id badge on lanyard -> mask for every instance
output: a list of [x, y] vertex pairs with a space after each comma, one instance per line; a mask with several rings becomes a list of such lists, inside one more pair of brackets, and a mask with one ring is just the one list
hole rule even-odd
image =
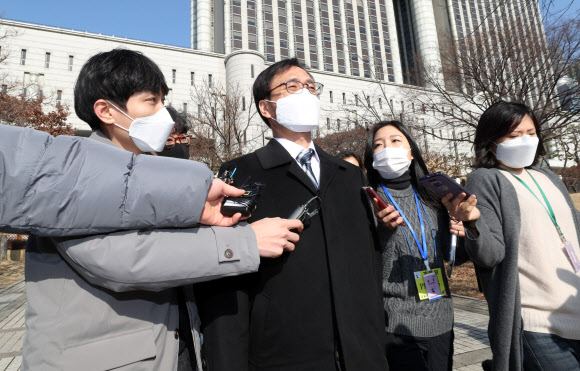
[[[422, 204], [420, 207], [420, 202], [418, 198], [416, 190], [413, 188], [416, 205], [421, 228], [422, 244], [419, 240], [414, 230], [401, 209], [385, 186], [381, 184], [386, 195], [389, 200], [397, 210], [405, 222], [411, 233], [423, 260], [426, 270], [416, 271], [413, 274], [418, 292], [419, 300], [436, 300], [446, 295], [446, 292], [441, 268], [431, 269], [428, 260], [428, 253], [425, 234], [425, 230], [421, 212]], [[411, 252], [411, 256], [415, 257], [413, 251], [404, 228], [403, 231]], [[431, 227], [433, 240], [435, 244], [435, 237], [432, 226], [427, 213], [423, 209]], [[434, 246], [435, 257], [436, 259], [436, 244]]]
[[415, 283], [417, 287], [420, 300], [427, 300], [431, 301], [439, 299], [446, 295], [445, 285], [443, 280], [441, 268], [435, 268], [430, 271], [425, 270], [421, 271], [414, 272]]
[[555, 215], [547, 198], [540, 186], [530, 172], [526, 168], [526, 171], [532, 179], [536, 185], [542, 195], [547, 207], [542, 204], [540, 200], [528, 185], [520, 178], [514, 174], [504, 169], [499, 168], [499, 170], [507, 172], [517, 179], [538, 201], [545, 209], [557, 230], [560, 236], [560, 238], [563, 244], [562, 250], [569, 260], [575, 272], [576, 273], [580, 272], [580, 262], [575, 252], [571, 243], [565, 239], [564, 235], [560, 227], [557, 222]]

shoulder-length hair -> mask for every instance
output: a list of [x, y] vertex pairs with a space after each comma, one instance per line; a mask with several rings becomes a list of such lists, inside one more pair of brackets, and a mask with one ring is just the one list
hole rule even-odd
[[367, 171], [367, 175], [369, 183], [376, 190], [381, 180], [380, 174], [373, 167], [373, 146], [375, 134], [382, 128], [388, 126], [392, 126], [402, 132], [409, 142], [413, 159], [410, 166], [411, 183], [415, 186], [420, 197], [423, 202], [436, 209], [443, 208], [441, 201], [436, 195], [420, 183], [418, 179], [430, 173], [423, 159], [419, 147], [412, 136], [409, 129], [405, 125], [398, 121], [380, 121], [373, 126], [369, 131], [365, 148], [364, 159], [364, 165]]
[[527, 114], [533, 121], [539, 141], [533, 164], [531, 165], [535, 165], [539, 162], [539, 157], [546, 153], [541, 135], [541, 128], [538, 120], [534, 113], [529, 107], [522, 103], [514, 102], [499, 101], [493, 104], [487, 109], [483, 113], [479, 120], [476, 130], [474, 142], [475, 158], [473, 168], [490, 168], [499, 166], [495, 153], [491, 151], [491, 147], [495, 145], [495, 141], [513, 132], [522, 121]]

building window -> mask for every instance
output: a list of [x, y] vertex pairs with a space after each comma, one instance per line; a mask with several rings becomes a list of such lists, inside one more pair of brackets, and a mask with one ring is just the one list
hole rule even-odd
[[2, 94], [6, 94], [7, 92], [7, 85], [5, 84], [3, 84], [1, 88], [1, 90]]
[[211, 89], [212, 85], [212, 74], [208, 74], [208, 85]]
[[172, 83], [176, 83], [176, 69], [172, 69]]
[[26, 53], [27, 53], [26, 49], [22, 49], [21, 52], [21, 60], [20, 64], [23, 65], [25, 65], [26, 61]]
[[31, 76], [29, 72], [24, 72], [23, 83], [22, 95], [25, 96], [27, 95], [27, 87], [30, 86], [31, 82]]
[[330, 101], [330, 103], [333, 103], [333, 93], [331, 90], [329, 93]]
[[193, 86], [194, 86], [195, 74], [194, 72], [190, 72], [190, 85]]
[[73, 70], [74, 58], [74, 56], [70, 55], [69, 56], [68, 70], [71, 71]]
[[346, 104], [346, 93], [342, 93], [342, 99], [343, 97], [342, 101], [343, 99], [343, 104]]
[[251, 68], [251, 78], [254, 78], [254, 66], [252, 63]]
[[49, 68], [50, 64], [50, 61], [51, 53], [47, 52], [45, 55], [45, 68]]
[[57, 90], [56, 101], [56, 105], [57, 107], [61, 106], [62, 96], [62, 90]]
[[245, 97], [242, 97], [242, 110], [245, 111], [246, 109], [246, 102]]
[[168, 93], [166, 97], [166, 101], [167, 101], [169, 106], [172, 106], [173, 98], [173, 92], [171, 88], [169, 90], [168, 88]]

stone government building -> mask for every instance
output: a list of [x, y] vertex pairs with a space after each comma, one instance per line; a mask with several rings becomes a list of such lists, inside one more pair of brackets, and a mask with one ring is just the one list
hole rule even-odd
[[[237, 86], [244, 92], [246, 102], [251, 102], [251, 86], [255, 78], [265, 67], [280, 59], [296, 56], [307, 65], [317, 81], [325, 85], [321, 98], [322, 116], [318, 136], [354, 126], [352, 111], [362, 111], [365, 104], [374, 104], [387, 117], [387, 105], [377, 97], [362, 103], [362, 94], [382, 89], [396, 111], [415, 109], [405, 106], [405, 91], [423, 89], [412, 77], [414, 55], [420, 55], [422, 63], [437, 68], [441, 66], [440, 44], [445, 34], [461, 41], [477, 27], [492, 29], [508, 19], [497, 14], [527, 12], [522, 18], [531, 27], [536, 27], [544, 33], [537, 1], [509, 0], [496, 4], [491, 0], [198, 0], [191, 0], [191, 48], [186, 48], [2, 19], [0, 27], [14, 29], [18, 34], [8, 39], [1, 52], [10, 54], [0, 67], [3, 90], [7, 88], [9, 79], [22, 81], [24, 87], [21, 92], [29, 96], [40, 93], [51, 96], [54, 104], [67, 104], [72, 108], [74, 83], [82, 66], [89, 57], [98, 52], [120, 47], [141, 51], [157, 63], [165, 75], [170, 91], [165, 102], [194, 115], [198, 110], [192, 99], [192, 88], [199, 84], [219, 84], [224, 87]], [[68, 122], [86, 134], [90, 128], [71, 111]], [[257, 114], [253, 119], [255, 132], [263, 132], [263, 123]], [[434, 139], [428, 144], [438, 146], [441, 150], [450, 149], [450, 144]], [[427, 112], [423, 120], [426, 125], [439, 118]], [[264, 132], [262, 141], [272, 134]], [[461, 151], [470, 152], [470, 145]]]

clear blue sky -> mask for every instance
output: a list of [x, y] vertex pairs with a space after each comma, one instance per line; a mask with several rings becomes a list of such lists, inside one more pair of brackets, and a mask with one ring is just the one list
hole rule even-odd
[[[141, 0], [57, 0], [53, 1], [41, 0], [0, 0], [0, 17], [9, 19], [65, 28], [148, 41], [185, 47], [190, 47], [190, 0], [167, 0], [163, 1]], [[566, 15], [578, 14], [580, 10], [580, 0], [554, 0], [556, 8], [561, 8], [573, 2]]]
[[166, 0], [162, 1], [140, 0], [58, 0], [51, 1], [42, 0], [0, 0], [0, 17], [8, 19], [89, 32], [141, 40], [186, 47], [190, 47], [190, 21], [191, 15], [190, 7], [191, 0]]

